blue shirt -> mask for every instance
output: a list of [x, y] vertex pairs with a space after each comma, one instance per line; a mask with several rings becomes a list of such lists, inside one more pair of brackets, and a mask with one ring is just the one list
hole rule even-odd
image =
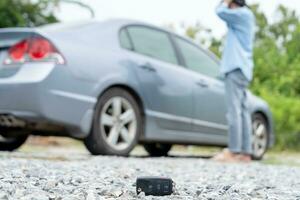
[[251, 81], [253, 77], [253, 46], [255, 34], [255, 17], [251, 10], [246, 6], [234, 9], [230, 9], [226, 3], [222, 3], [217, 7], [216, 12], [221, 19], [226, 22], [228, 28], [228, 32], [223, 54], [221, 64], [221, 73], [225, 74], [237, 69], [241, 69], [241, 70], [248, 80]]

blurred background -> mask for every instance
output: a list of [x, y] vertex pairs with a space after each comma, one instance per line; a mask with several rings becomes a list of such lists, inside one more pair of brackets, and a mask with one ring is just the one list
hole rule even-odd
[[[226, 27], [215, 15], [214, 9], [220, 0], [203, 1], [199, 0], [163, 0], [112, 0], [108, 1], [100, 0], [0, 0], [0, 28], [9, 27], [31, 27], [58, 22], [73, 22], [92, 19], [103, 20], [111, 18], [129, 18], [147, 22], [164, 27], [180, 34], [188, 36], [220, 56], [222, 51], [222, 42], [226, 33]], [[300, 23], [298, 14], [300, 10], [300, 4], [298, 0], [273, 0], [263, 1], [247, 0], [257, 19], [257, 29], [254, 54], [255, 54], [255, 78], [251, 86], [253, 93], [262, 97], [270, 104], [274, 116], [277, 139], [274, 151], [300, 151]], [[33, 138], [30, 142], [34, 144], [48, 145], [46, 144], [58, 145], [59, 141], [54, 138], [42, 139]]]

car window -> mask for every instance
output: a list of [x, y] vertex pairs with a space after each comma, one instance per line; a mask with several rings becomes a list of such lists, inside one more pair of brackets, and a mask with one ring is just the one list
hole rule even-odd
[[121, 47], [125, 48], [126, 49], [132, 50], [133, 49], [131, 43], [128, 33], [126, 29], [122, 29], [120, 33], [120, 41]]
[[179, 38], [176, 38], [176, 41], [182, 53], [186, 66], [190, 69], [194, 71], [211, 77], [216, 78], [220, 76], [220, 69], [218, 63], [206, 53], [198, 47], [195, 45], [191, 44], [191, 43]]
[[135, 52], [155, 58], [164, 61], [175, 64], [178, 64], [176, 54], [169, 36], [168, 34], [162, 31], [144, 27], [133, 26], [128, 28], [128, 31], [133, 44], [133, 48]]

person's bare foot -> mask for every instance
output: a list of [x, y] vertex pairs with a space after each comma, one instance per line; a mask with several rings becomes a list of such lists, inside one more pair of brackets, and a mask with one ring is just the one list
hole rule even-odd
[[238, 162], [240, 161], [238, 157], [239, 155], [240, 154], [236, 154], [231, 152], [227, 149], [224, 149], [223, 151], [212, 158], [213, 161], [222, 162]]
[[237, 156], [237, 159], [241, 162], [246, 163], [250, 163], [252, 161], [252, 157], [249, 155], [241, 154]]

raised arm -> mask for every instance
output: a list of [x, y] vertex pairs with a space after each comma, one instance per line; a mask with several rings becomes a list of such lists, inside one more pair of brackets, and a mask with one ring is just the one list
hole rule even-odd
[[219, 5], [217, 6], [216, 11], [217, 15], [228, 24], [230, 25], [234, 25], [240, 23], [243, 19], [243, 11], [240, 9], [230, 9], [229, 6], [229, 1], [224, 1]]

